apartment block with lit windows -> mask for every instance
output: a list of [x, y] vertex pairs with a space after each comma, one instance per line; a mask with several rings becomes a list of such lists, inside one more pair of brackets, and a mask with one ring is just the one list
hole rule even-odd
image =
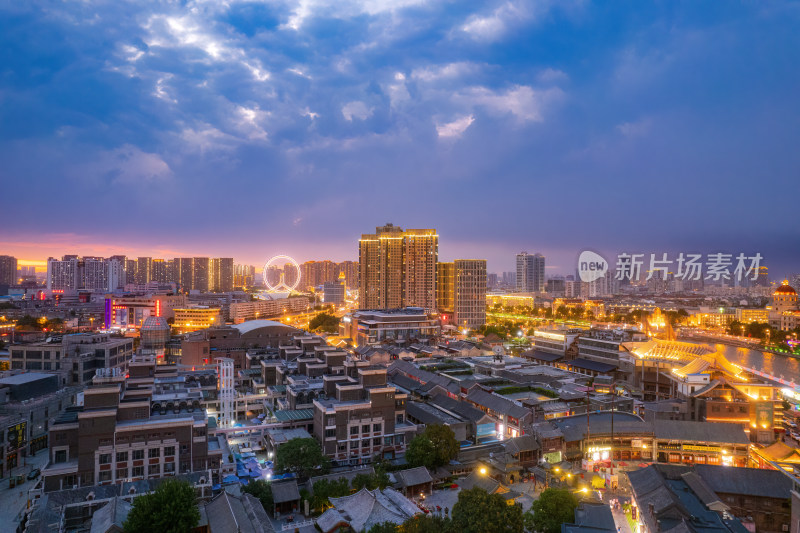
[[168, 400], [154, 396], [157, 368], [154, 358], [144, 358], [131, 363], [128, 376], [111, 370], [99, 371], [92, 384], [84, 393], [84, 406], [67, 409], [50, 427], [50, 461], [42, 471], [44, 492], [49, 492], [79, 486], [88, 486], [134, 480], [166, 477], [195, 471], [218, 470], [222, 462], [223, 449], [218, 438], [208, 436], [208, 419], [202, 406], [202, 395], [188, 388], [174, 391]]
[[454, 306], [453, 320], [455, 325], [460, 328], [476, 328], [486, 324], [486, 292], [487, 282], [486, 261], [477, 259], [467, 260], [454, 260], [454, 294], [453, 298]]
[[407, 395], [388, 383], [386, 367], [372, 365], [366, 361], [350, 358], [344, 362], [344, 375], [323, 375], [323, 390], [325, 398], [314, 399], [314, 435], [322, 445], [323, 452], [340, 465], [369, 463], [379, 458], [392, 459], [404, 453], [407, 445], [416, 432], [416, 425], [407, 421], [405, 408]]
[[221, 308], [203, 306], [174, 308], [174, 327], [182, 332], [186, 332], [195, 331], [213, 326], [223, 324], [222, 317]]
[[365, 309], [389, 309], [410, 306], [432, 310], [436, 308], [436, 273], [438, 254], [438, 236], [434, 229], [413, 229], [405, 230], [391, 224], [376, 228], [375, 234], [363, 234], [359, 242], [359, 286], [360, 308]]

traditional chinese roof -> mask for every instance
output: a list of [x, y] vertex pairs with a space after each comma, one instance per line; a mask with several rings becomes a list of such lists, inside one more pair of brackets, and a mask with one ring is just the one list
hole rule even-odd
[[756, 453], [768, 460], [778, 462], [800, 463], [800, 450], [792, 447], [780, 441], [776, 441], [775, 443], [766, 447], [756, 450]]
[[129, 513], [132, 508], [132, 504], [116, 496], [106, 505], [94, 513], [91, 524], [91, 533], [106, 533], [115, 529], [122, 530], [124, 522], [126, 521]]
[[406, 488], [432, 482], [433, 480], [427, 468], [423, 466], [400, 471], [394, 473], [394, 475], [401, 487]]
[[258, 499], [248, 494], [243, 494], [240, 499], [231, 495], [225, 490], [217, 496], [205, 505], [205, 511], [208, 521], [208, 528], [211, 533], [225, 533], [229, 532], [250, 533], [269, 533], [275, 531], [262, 505]]
[[272, 486], [273, 500], [276, 504], [300, 500], [300, 496], [296, 480], [292, 480], [287, 482], [273, 483]]
[[421, 512], [417, 506], [397, 491], [390, 488], [371, 491], [365, 488], [355, 494], [338, 498], [329, 498], [333, 508], [326, 511], [317, 519], [317, 526], [325, 533], [329, 533], [345, 523], [355, 531], [367, 531], [377, 524], [385, 522], [390, 522], [400, 525], [409, 518]]

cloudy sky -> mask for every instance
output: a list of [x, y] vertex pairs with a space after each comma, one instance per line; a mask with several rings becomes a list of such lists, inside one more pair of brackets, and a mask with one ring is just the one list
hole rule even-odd
[[0, 252], [34, 260], [65, 253], [171, 256], [217, 254], [256, 264], [280, 252], [303, 259], [356, 259], [358, 236], [388, 222], [410, 228], [438, 228], [441, 258], [487, 257], [491, 271], [510, 270], [517, 251], [544, 252], [553, 272], [570, 272], [580, 249], [643, 251], [761, 252], [778, 272], [800, 270], [800, 4], [793, 2], [662, 2], [357, 0], [124, 2], [119, 0], [49, 1], [0, 1]]

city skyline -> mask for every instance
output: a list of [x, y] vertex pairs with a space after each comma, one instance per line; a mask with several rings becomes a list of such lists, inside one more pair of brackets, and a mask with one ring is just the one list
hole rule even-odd
[[[685, 255], [685, 250], [680, 252], [648, 251], [628, 251], [618, 253], [639, 254], [637, 261], [641, 262], [640, 274], [643, 280], [649, 272], [648, 264], [652, 260], [658, 262], [665, 252], [670, 263], [669, 272], [674, 274], [679, 271], [678, 256]], [[558, 256], [563, 260], [561, 265], [545, 265], [545, 279], [560, 278], [577, 275], [579, 252], [571, 253], [567, 252]], [[504, 268], [509, 262], [506, 257], [493, 263], [487, 259], [487, 272], [498, 274], [517, 274], [518, 253], [512, 256], [510, 268]], [[737, 256], [741, 251], [730, 250], [722, 252], [730, 255], [727, 271], [730, 276], [730, 283], [738, 283], [743, 278], [754, 278], [755, 274], [750, 271], [737, 274], [734, 270], [737, 264]], [[124, 253], [124, 248], [120, 247], [114, 256], [125, 255], [130, 259], [147, 258], [163, 260], [181, 259], [201, 257], [214, 257], [214, 255], [195, 254], [171, 255], [164, 256], [129, 254]], [[770, 281], [777, 283], [784, 279], [792, 278], [798, 274], [798, 268], [790, 266], [781, 270], [773, 268], [768, 273]], [[37, 273], [42, 274], [47, 273], [47, 259], [39, 260], [16, 258], [19, 267], [34, 267]], [[328, 261], [335, 263], [349, 262], [358, 264], [358, 259], [339, 259], [328, 257], [309, 257], [297, 256], [299, 264]], [[716, 253], [710, 254], [700, 253], [700, 279], [712, 279], [703, 268]], [[263, 260], [251, 262], [233, 258], [235, 264], [253, 267], [260, 273], [269, 256]], [[604, 253], [604, 257], [609, 263], [612, 277], [617, 275], [615, 261], [620, 258], [617, 253]], [[84, 257], [113, 257], [109, 255], [85, 254], [71, 252], [48, 256], [57, 259], [69, 255]], [[480, 259], [476, 257], [458, 257], [445, 255], [439, 257], [439, 262], [451, 262], [455, 260]], [[761, 265], [770, 268], [770, 262], [761, 256]], [[746, 256], [746, 267], [751, 266], [749, 262], [754, 257]], [[536, 253], [543, 256], [545, 260], [552, 256]]]
[[[520, 251], [541, 252], [548, 258], [548, 273], [568, 273], [580, 250], [662, 252], [761, 252], [773, 272], [792, 273], [799, 258], [790, 243], [800, 240], [796, 199], [797, 139], [798, 33], [799, 10], [792, 3], [723, 5], [708, 3], [622, 6], [585, 3], [534, 4], [509, 2], [452, 5], [410, 0], [398, 3], [348, 2], [334, 8], [313, 2], [262, 4], [243, 2], [173, 5], [8, 5], [0, 23], [4, 65], [0, 153], [5, 203], [0, 251], [27, 260], [62, 254], [168, 256], [220, 255], [256, 264], [279, 252], [304, 258], [355, 259], [353, 240], [363, 229], [391, 221], [404, 227], [435, 227], [442, 236], [442, 259], [487, 258], [491, 272], [513, 270], [513, 256]], [[203, 212], [227, 208], [233, 216], [206, 216]]]

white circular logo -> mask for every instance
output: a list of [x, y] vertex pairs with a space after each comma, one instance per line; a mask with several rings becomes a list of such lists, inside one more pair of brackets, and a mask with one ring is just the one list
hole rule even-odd
[[581, 252], [578, 261], [578, 270], [581, 281], [586, 282], [592, 282], [604, 276], [608, 270], [608, 263], [601, 255], [589, 250]]

